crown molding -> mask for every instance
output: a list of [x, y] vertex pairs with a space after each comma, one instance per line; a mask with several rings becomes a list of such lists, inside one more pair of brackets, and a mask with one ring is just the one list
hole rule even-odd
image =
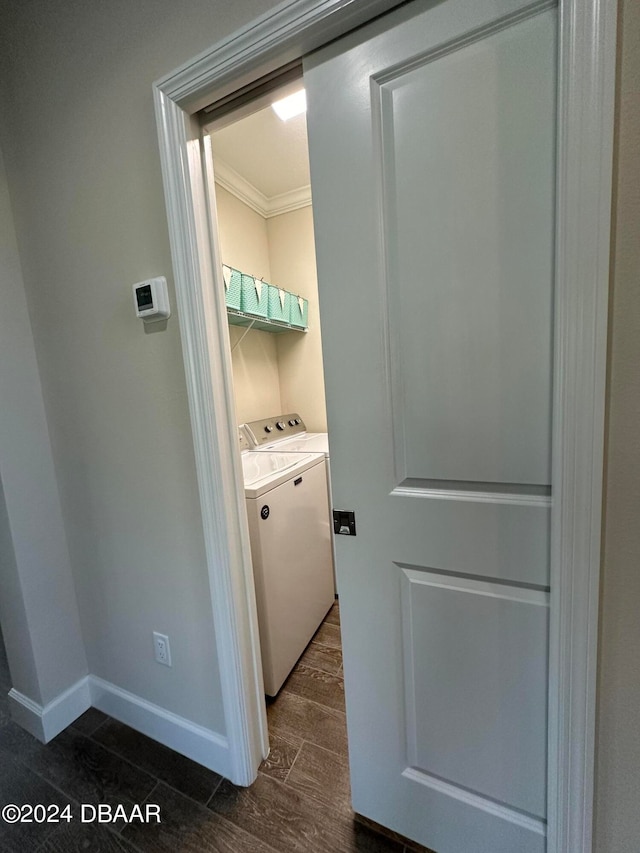
[[216, 158], [214, 165], [214, 181], [264, 218], [267, 219], [311, 205], [311, 186], [307, 185], [287, 192], [270, 197], [265, 195], [223, 160]]
[[271, 197], [268, 201], [268, 210], [266, 216], [267, 219], [308, 206], [312, 205], [311, 186], [306, 185], [299, 188]]

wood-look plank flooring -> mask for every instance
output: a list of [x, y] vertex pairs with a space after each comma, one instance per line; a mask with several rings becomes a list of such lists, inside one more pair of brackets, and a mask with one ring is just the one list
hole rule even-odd
[[[0, 636], [0, 806], [11, 803], [71, 804], [75, 819], [69, 824], [8, 824], [0, 821], [0, 853], [165, 853], [405, 853], [425, 850], [355, 818], [350, 801], [339, 610], [335, 604], [275, 700], [267, 701], [271, 750], [251, 788], [242, 788], [92, 708], [50, 743], [43, 745], [10, 720], [7, 695], [11, 685], [4, 647]], [[80, 803], [139, 804], [146, 802], [160, 805], [161, 823], [118, 825], [82, 824], [79, 819]]]

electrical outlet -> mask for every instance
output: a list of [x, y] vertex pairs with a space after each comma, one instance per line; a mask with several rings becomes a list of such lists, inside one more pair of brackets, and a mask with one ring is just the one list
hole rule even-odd
[[153, 632], [154, 649], [155, 659], [160, 664], [170, 667], [172, 667], [170, 645], [168, 636], [157, 632]]

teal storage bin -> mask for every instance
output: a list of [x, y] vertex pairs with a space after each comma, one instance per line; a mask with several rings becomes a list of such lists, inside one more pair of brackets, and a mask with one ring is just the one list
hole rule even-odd
[[225, 299], [227, 307], [238, 310], [241, 310], [242, 275], [240, 271], [223, 264], [223, 274], [225, 290]]
[[268, 313], [268, 295], [269, 285], [265, 282], [246, 274], [242, 274], [241, 291], [241, 311], [266, 318]]
[[272, 285], [268, 285], [268, 318], [271, 319], [289, 323], [291, 310], [290, 305], [292, 294]]
[[294, 294], [290, 294], [290, 315], [289, 322], [293, 325], [298, 327], [305, 328], [308, 326], [308, 301], [306, 298], [300, 297]]

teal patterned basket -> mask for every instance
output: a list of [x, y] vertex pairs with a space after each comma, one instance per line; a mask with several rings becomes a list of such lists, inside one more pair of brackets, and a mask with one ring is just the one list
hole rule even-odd
[[290, 315], [289, 322], [293, 325], [298, 327], [305, 328], [308, 326], [308, 299], [290, 293]]
[[267, 317], [268, 311], [268, 295], [269, 285], [259, 279], [249, 275], [242, 274], [241, 291], [241, 311], [263, 317]]
[[268, 285], [268, 318], [274, 320], [282, 321], [288, 323], [290, 322], [290, 312], [291, 314], [290, 304], [292, 297], [290, 293], [272, 285]]
[[239, 310], [241, 309], [241, 293], [242, 289], [241, 284], [242, 280], [242, 276], [241, 272], [233, 268], [223, 264], [223, 273], [225, 292], [225, 299], [227, 307]]

